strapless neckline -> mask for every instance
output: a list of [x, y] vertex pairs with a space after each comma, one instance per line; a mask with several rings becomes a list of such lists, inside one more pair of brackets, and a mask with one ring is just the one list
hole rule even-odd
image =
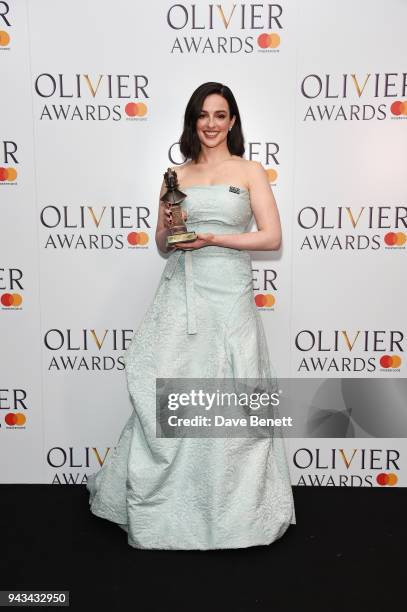
[[191, 189], [212, 188], [217, 187], [221, 187], [226, 188], [234, 187], [238, 188], [240, 193], [250, 193], [247, 189], [237, 185], [221, 183], [222, 184], [215, 184], [207, 185], [203, 184], [193, 185], [187, 187], [181, 188], [180, 187], [181, 191], [187, 191]]

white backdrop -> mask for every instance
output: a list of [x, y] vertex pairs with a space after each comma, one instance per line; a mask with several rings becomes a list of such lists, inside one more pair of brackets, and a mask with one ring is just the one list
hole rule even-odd
[[[3, 483], [81, 483], [100, 466], [116, 442], [131, 409], [121, 357], [151, 301], [166, 260], [156, 249], [154, 238], [161, 179], [168, 166], [184, 162], [178, 148], [185, 106], [194, 89], [205, 81], [221, 81], [231, 88], [239, 104], [246, 144], [246, 158], [260, 161], [268, 172], [283, 225], [283, 247], [279, 253], [252, 252], [255, 296], [267, 333], [272, 361], [279, 377], [394, 379], [404, 401], [405, 300], [406, 212], [407, 92], [406, 39], [407, 5], [404, 1], [351, 0], [286, 0], [275, 3], [141, 2], [93, 0], [62, 2], [47, 0], [0, 0], [0, 220], [0, 319], [1, 341], [0, 405], [0, 478]], [[373, 438], [353, 427], [355, 437], [287, 439], [293, 485], [406, 486], [406, 438]], [[391, 420], [382, 402], [371, 408]]]

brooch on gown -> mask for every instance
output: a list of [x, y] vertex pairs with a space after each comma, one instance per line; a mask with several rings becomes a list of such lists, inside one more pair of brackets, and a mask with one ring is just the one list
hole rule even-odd
[[239, 194], [240, 192], [240, 188], [238, 187], [230, 186], [229, 189], [229, 191]]

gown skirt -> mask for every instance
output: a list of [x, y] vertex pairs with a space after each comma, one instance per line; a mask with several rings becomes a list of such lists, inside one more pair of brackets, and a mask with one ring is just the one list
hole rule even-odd
[[[169, 255], [154, 296], [124, 355], [125, 372], [133, 410], [123, 428], [115, 448], [109, 454], [99, 471], [88, 476], [87, 486], [91, 513], [116, 523], [127, 533], [128, 544], [134, 548], [179, 550], [240, 548], [269, 544], [281, 537], [290, 525], [296, 523], [294, 504], [284, 440], [281, 436], [231, 438], [197, 437], [165, 438], [156, 436], [156, 378], [272, 378], [273, 374], [263, 323], [254, 301], [251, 259], [249, 251], [213, 246], [190, 250], [176, 249]], [[187, 224], [189, 230], [219, 234], [247, 232], [253, 215], [248, 190], [224, 184], [191, 186], [182, 190], [188, 195], [182, 204], [188, 215]]]

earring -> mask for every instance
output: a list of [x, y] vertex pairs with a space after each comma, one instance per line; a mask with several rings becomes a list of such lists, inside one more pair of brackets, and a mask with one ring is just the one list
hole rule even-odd
[[229, 127], [229, 130], [228, 131], [230, 132], [232, 128], [233, 127]]

